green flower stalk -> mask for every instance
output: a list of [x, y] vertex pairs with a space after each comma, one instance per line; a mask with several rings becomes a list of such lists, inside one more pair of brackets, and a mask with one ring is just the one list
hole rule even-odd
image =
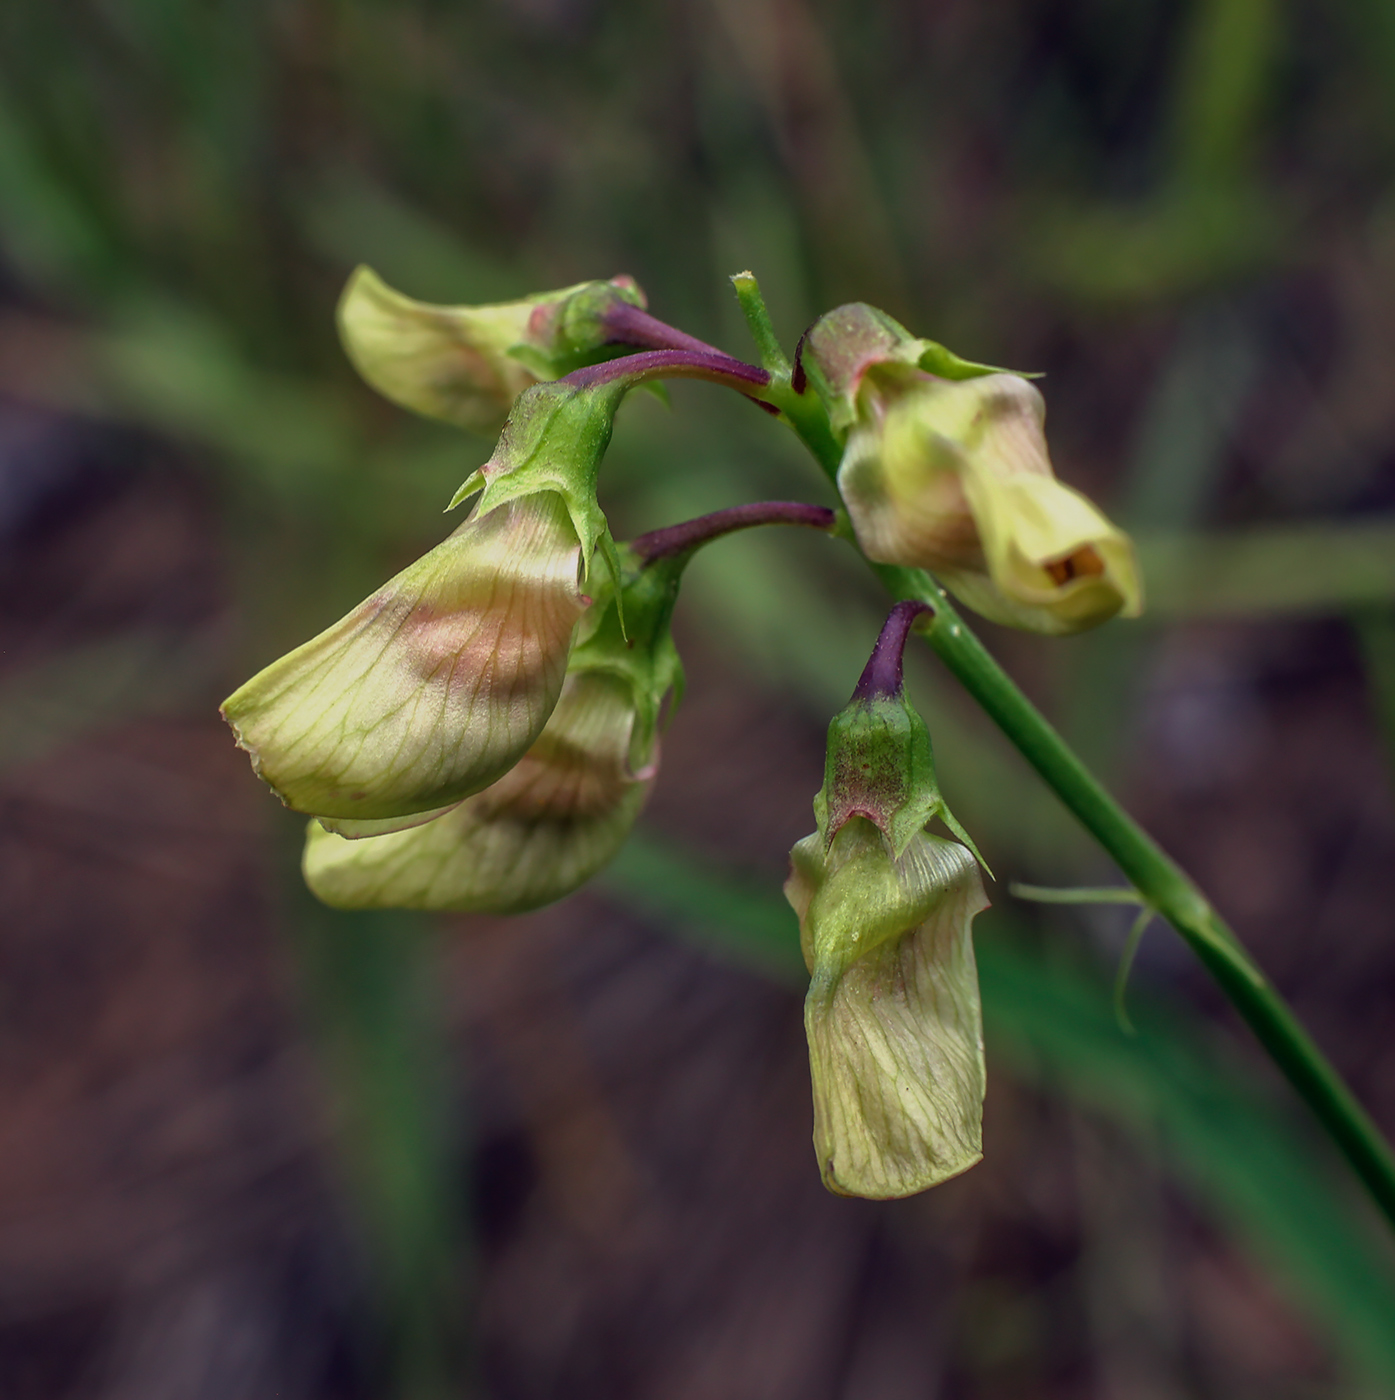
[[851, 703], [830, 725], [825, 782], [814, 804], [818, 830], [794, 846], [785, 894], [799, 918], [803, 954], [811, 975], [805, 1010], [815, 1114], [814, 1145], [825, 1185], [834, 1193], [882, 1199], [914, 1194], [962, 1172], [979, 1160], [985, 1079], [979, 994], [972, 942], [972, 920], [987, 904], [973, 847], [929, 833], [927, 823], [937, 816], [967, 842], [936, 786], [928, 731], [904, 695], [901, 656], [911, 624], [924, 607], [903, 603], [894, 608]]
[[311, 822], [302, 865], [308, 885], [326, 903], [344, 908], [393, 907], [499, 914], [518, 913], [553, 902], [576, 889], [613, 858], [628, 837], [659, 768], [659, 715], [668, 696], [681, 691], [682, 669], [669, 627], [682, 573], [694, 550], [732, 530], [769, 522], [833, 527], [833, 512], [817, 507], [778, 502], [740, 507], [642, 537], [622, 552], [624, 632], [616, 598], [594, 603], [582, 625], [558, 703], [539, 738], [512, 769], [489, 787], [435, 819], [387, 834], [375, 823]]
[[1086, 497], [1056, 479], [1047, 453], [1043, 397], [1024, 377], [963, 361], [932, 342], [918, 340], [874, 307], [843, 306], [817, 322], [808, 337], [803, 360], [845, 442], [837, 481], [861, 549], [874, 562], [929, 569], [969, 606], [995, 622], [1061, 635], [1092, 627], [1116, 615], [1135, 616], [1142, 608], [1141, 588], [1131, 542]]

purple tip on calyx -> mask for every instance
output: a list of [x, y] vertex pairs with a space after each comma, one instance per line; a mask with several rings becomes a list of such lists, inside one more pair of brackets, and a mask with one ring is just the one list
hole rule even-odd
[[809, 333], [807, 329], [800, 337], [795, 350], [793, 370], [791, 380], [791, 387], [796, 394], [803, 395], [807, 386], [807, 375], [803, 363], [803, 351]]
[[725, 358], [725, 352], [661, 321], [644, 310], [625, 302], [618, 301], [607, 307], [601, 317], [601, 323], [609, 333], [610, 343], [630, 345], [649, 350], [681, 350]]
[[903, 685], [903, 661], [905, 645], [913, 624], [920, 615], [934, 612], [928, 605], [915, 601], [903, 601], [893, 607], [873, 649], [871, 656], [853, 693], [852, 700], [892, 699], [899, 694]]

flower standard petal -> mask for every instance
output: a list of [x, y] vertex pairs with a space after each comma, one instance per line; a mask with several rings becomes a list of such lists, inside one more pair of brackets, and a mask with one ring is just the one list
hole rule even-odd
[[560, 693], [573, 627], [586, 606], [577, 584], [581, 548], [564, 502], [554, 492], [541, 492], [475, 516], [335, 625], [262, 671], [226, 701], [222, 711], [263, 778], [293, 810], [357, 820], [392, 818], [442, 807], [488, 785], [515, 763], [541, 731]]

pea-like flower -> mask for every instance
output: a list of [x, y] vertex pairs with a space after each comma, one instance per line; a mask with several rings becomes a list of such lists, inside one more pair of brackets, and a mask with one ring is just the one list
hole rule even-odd
[[835, 834], [828, 850], [817, 832], [795, 845], [785, 893], [800, 919], [802, 951], [813, 978], [804, 1004], [815, 1108], [814, 1144], [825, 1184], [836, 1193], [882, 1199], [914, 1194], [965, 1170], [981, 1158], [981, 1119], [985, 1082], [979, 994], [971, 934], [972, 919], [987, 904], [975, 859], [964, 846], [921, 830], [897, 857], [872, 821], [854, 816]]
[[394, 818], [445, 806], [500, 778], [536, 739], [560, 695], [573, 629], [586, 604], [578, 584], [580, 542], [560, 495], [544, 492], [471, 517], [445, 541], [392, 579], [339, 622], [260, 672], [224, 702], [223, 713], [259, 774], [294, 811], [363, 820]]
[[652, 588], [631, 587], [625, 611], [628, 637], [621, 632], [616, 601], [598, 602], [584, 625], [592, 630], [574, 650], [559, 702], [535, 743], [511, 770], [491, 785], [428, 823], [385, 834], [350, 823], [310, 823], [303, 864], [307, 884], [324, 902], [343, 908], [394, 907], [502, 914], [522, 912], [555, 901], [583, 884], [619, 851], [639, 814], [658, 768], [658, 718], [662, 702], [682, 674], [667, 624], [673, 596], [659, 597]]
[[1045, 403], [1032, 383], [1018, 375], [964, 362], [932, 342], [916, 340], [887, 316], [863, 305], [832, 312], [811, 331], [806, 352], [811, 371], [846, 439], [838, 481], [860, 547], [874, 561], [930, 569], [969, 606], [994, 621], [1059, 635], [1141, 610], [1141, 590], [1131, 542], [1085, 496], [1055, 478], [1045, 442]]
[[222, 711], [259, 774], [293, 810], [334, 819], [379, 821], [438, 811], [484, 789], [508, 771], [538, 739], [561, 693], [575, 625], [590, 601], [582, 592], [598, 547], [611, 559], [615, 548], [595, 496], [596, 475], [626, 383], [621, 380], [588, 387], [562, 382], [537, 385], [520, 397], [491, 460], [463, 485], [453, 504], [484, 487], [472, 515], [457, 531], [327, 630], [260, 672], [226, 700]]
[[302, 868], [310, 888], [326, 903], [343, 908], [396, 907], [505, 914], [539, 907], [571, 893], [613, 858], [629, 835], [658, 770], [660, 716], [668, 699], [682, 692], [682, 667], [671, 635], [671, 620], [683, 571], [695, 551], [733, 531], [763, 524], [787, 524], [829, 530], [836, 524], [832, 510], [790, 502], [766, 502], [739, 506], [653, 532], [617, 549], [621, 593], [602, 592], [580, 623], [559, 701], [541, 734], [517, 765], [487, 788], [449, 809], [383, 823], [325, 819], [310, 822]]
[[338, 320], [342, 344], [363, 378], [386, 397], [420, 413], [475, 431], [497, 431], [517, 396], [537, 382], [554, 379], [585, 363], [608, 336], [599, 327], [598, 314], [617, 303], [643, 308], [645, 296], [632, 279], [622, 275], [605, 282], [588, 282], [506, 303], [476, 306], [428, 304], [391, 289], [372, 269], [361, 266], [352, 274], [339, 303]]
[[818, 830], [794, 846], [785, 894], [799, 918], [803, 954], [812, 978], [804, 1006], [814, 1100], [814, 1145], [825, 1184], [835, 1193], [880, 1199], [903, 1196], [928, 1188], [971, 1167], [981, 1157], [981, 1117], [985, 1086], [980, 1003], [972, 940], [972, 920], [987, 904], [972, 846], [929, 833], [926, 825], [937, 817], [969, 843], [938, 792], [928, 731], [906, 698], [901, 677], [901, 649], [920, 606], [903, 603], [894, 608], [851, 703], [830, 725], [824, 786], [814, 801]]

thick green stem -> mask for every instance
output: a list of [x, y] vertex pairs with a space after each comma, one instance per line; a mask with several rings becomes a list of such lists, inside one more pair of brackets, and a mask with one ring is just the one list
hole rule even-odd
[[1137, 890], [1185, 939], [1281, 1069], [1324, 1124], [1388, 1218], [1395, 1224], [1395, 1158], [1386, 1140], [1276, 990], [1193, 882], [1110, 796], [963, 623], [934, 582], [920, 571], [877, 567], [895, 597], [925, 602], [935, 610], [933, 620], [921, 628], [932, 648], [1074, 814], [1108, 852]]
[[[1193, 882], [1107, 792], [970, 631], [933, 578], [921, 570], [871, 564], [896, 599], [926, 603], [932, 615], [920, 628], [929, 645], [1115, 862], [1147, 902], [1179, 932], [1338, 1145], [1391, 1223], [1395, 1226], [1395, 1157], [1387, 1141], [1273, 986]], [[835, 485], [841, 451], [815, 392], [798, 392], [790, 377], [774, 373], [764, 396], [787, 419]], [[769, 326], [757, 289], [743, 287], [742, 305], [761, 343]]]

